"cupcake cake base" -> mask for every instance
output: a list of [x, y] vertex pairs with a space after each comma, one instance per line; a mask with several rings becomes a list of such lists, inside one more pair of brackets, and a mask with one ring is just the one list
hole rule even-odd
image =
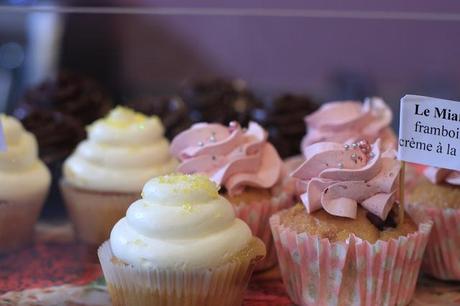
[[34, 227], [36, 223], [43, 205], [46, 194], [38, 194], [36, 195], [31, 195], [29, 200], [25, 200], [13, 202], [0, 200], [0, 254], [8, 253], [19, 249], [31, 243], [34, 237]]
[[415, 287], [424, 250], [427, 243], [432, 224], [428, 220], [416, 217], [415, 221], [419, 224], [417, 231], [397, 238], [389, 238], [371, 243], [352, 234], [345, 241], [338, 237], [332, 241], [322, 235], [308, 235], [306, 231], [302, 232], [283, 223], [281, 216], [282, 212], [275, 215], [269, 220], [273, 233], [283, 280], [290, 298], [299, 305], [406, 305], [411, 300]]
[[117, 221], [125, 216], [127, 210], [130, 204], [141, 197], [139, 193], [132, 193], [100, 192], [80, 189], [73, 186], [65, 180], [61, 180], [60, 186], [70, 218], [75, 229], [77, 239], [87, 244], [97, 246], [109, 238], [110, 232]]
[[255, 265], [264, 257], [265, 251], [263, 243], [255, 237], [246, 248], [232, 258], [229, 262], [216, 267], [194, 269], [178, 268], [174, 269], [134, 267], [121, 261], [114, 256], [109, 241], [105, 242], [97, 251], [112, 300], [113, 306], [124, 306], [128, 305], [145, 306], [153, 305], [158, 306], [213, 306], [217, 305], [224, 306], [232, 306], [241, 305], [246, 288]]

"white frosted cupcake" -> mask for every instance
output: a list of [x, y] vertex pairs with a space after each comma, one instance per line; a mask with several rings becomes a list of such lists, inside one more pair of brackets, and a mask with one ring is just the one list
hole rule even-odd
[[19, 121], [12, 117], [0, 114], [0, 120], [3, 127], [6, 143], [6, 151], [0, 151], [0, 254], [16, 250], [32, 241], [34, 226], [39, 216], [43, 204], [48, 192], [50, 183], [50, 175], [49, 171], [43, 163], [38, 158], [38, 149], [37, 142], [34, 136], [25, 130]]
[[261, 240], [252, 236], [250, 228], [241, 220], [236, 218], [231, 204], [223, 197], [219, 195], [217, 186], [206, 177], [199, 175], [171, 175], [152, 179], [143, 187], [143, 198], [133, 203], [129, 208], [126, 215], [113, 228], [110, 239], [99, 248], [98, 254], [111, 296], [113, 305], [164, 305], [211, 306], [216, 305], [229, 306], [240, 305], [249, 279], [256, 263], [265, 256], [265, 248]]
[[160, 120], [157, 116], [149, 117], [122, 107], [117, 107], [109, 113], [107, 117], [96, 121], [88, 127], [88, 139], [84, 140], [64, 163], [63, 176], [61, 187], [68, 210], [75, 227], [78, 239], [90, 244], [98, 245], [108, 238], [111, 228], [125, 213], [127, 208], [134, 200], [138, 199], [144, 182], [153, 177], [173, 172], [177, 164], [176, 160], [169, 155], [169, 141], [163, 136], [164, 130]]

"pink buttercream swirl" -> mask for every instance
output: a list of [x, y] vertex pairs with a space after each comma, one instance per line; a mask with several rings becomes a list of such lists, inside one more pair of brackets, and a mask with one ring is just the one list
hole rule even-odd
[[460, 171], [457, 171], [453, 170], [434, 167], [427, 167], [424, 171], [424, 175], [434, 184], [448, 183], [448, 184], [460, 186]]
[[358, 203], [367, 210], [385, 221], [395, 201], [400, 166], [400, 162], [396, 158], [396, 152], [392, 149], [382, 152], [379, 138], [371, 147], [367, 141], [360, 141], [351, 145], [328, 142], [322, 142], [314, 144], [305, 148], [305, 162], [291, 174], [297, 180], [297, 186], [301, 200], [305, 206], [308, 214], [323, 208], [330, 214], [341, 217], [356, 218]]
[[265, 188], [271, 188], [279, 181], [282, 168], [282, 162], [276, 150], [267, 140], [267, 134], [259, 124], [250, 122], [247, 130], [242, 128], [235, 122], [231, 122], [229, 127], [219, 124], [198, 123], [175, 137], [172, 142], [170, 149], [172, 154], [182, 161], [177, 170], [183, 173], [200, 173], [208, 176], [219, 185], [224, 185], [231, 196], [242, 192], [246, 186]]
[[363, 103], [355, 101], [342, 101], [326, 103], [317, 111], [305, 118], [306, 125], [308, 126], [308, 132], [302, 141], [302, 152], [307, 147], [312, 144], [326, 141], [350, 144], [358, 140], [365, 139], [371, 143], [375, 142], [379, 137], [382, 141], [382, 147], [386, 149], [396, 148], [396, 137], [390, 126], [392, 119], [392, 113], [390, 109], [381, 98], [367, 98]]

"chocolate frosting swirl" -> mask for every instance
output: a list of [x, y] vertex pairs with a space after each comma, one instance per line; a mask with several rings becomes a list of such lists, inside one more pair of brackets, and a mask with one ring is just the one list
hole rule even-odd
[[300, 152], [299, 145], [305, 132], [305, 128], [304, 117], [313, 112], [318, 108], [317, 104], [308, 96], [290, 94], [286, 94], [276, 98], [263, 108], [259, 108], [253, 111], [252, 115], [254, 119], [267, 129], [269, 133], [269, 141], [274, 144], [280, 154], [284, 158], [299, 154]]
[[182, 97], [191, 110], [191, 118], [193, 122], [215, 122], [225, 124], [235, 120], [243, 125], [247, 125], [251, 119], [251, 111], [262, 104], [257, 100], [252, 92], [248, 90], [244, 82], [240, 80], [229, 81], [222, 79], [212, 79], [199, 81], [185, 88], [182, 92]]
[[155, 115], [161, 118], [166, 130], [165, 134], [170, 141], [178, 134], [186, 129], [191, 125], [191, 121], [189, 117], [189, 111], [187, 106], [181, 98], [177, 96], [160, 96], [146, 95], [128, 102], [127, 106], [137, 111], [145, 114], [149, 116]]
[[22, 111], [26, 109], [22, 108], [17, 110], [15, 114], [21, 121], [25, 128], [33, 133], [37, 139], [39, 146], [39, 155], [42, 160], [48, 164], [56, 160], [60, 160], [70, 155], [76, 146], [85, 137], [85, 130], [81, 123], [69, 116], [55, 111], [34, 108]]
[[61, 72], [56, 78], [47, 80], [35, 87], [28, 90], [20, 103], [19, 109], [23, 109], [22, 112], [26, 112], [31, 109], [35, 108], [48, 109], [53, 111], [57, 111], [70, 116], [81, 122], [84, 125], [89, 124], [108, 113], [112, 106], [111, 99], [94, 80], [76, 74], [65, 72]]

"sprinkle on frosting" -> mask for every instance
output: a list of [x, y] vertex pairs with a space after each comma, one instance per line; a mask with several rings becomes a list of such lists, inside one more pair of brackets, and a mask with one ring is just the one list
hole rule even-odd
[[280, 178], [282, 162], [276, 150], [267, 140], [267, 133], [256, 122], [250, 122], [248, 129], [243, 129], [237, 122], [231, 122], [228, 127], [218, 124], [197, 123], [188, 130], [181, 133], [174, 139], [171, 145], [171, 151], [181, 162], [178, 168], [179, 172], [191, 174], [198, 173], [206, 175], [219, 185], [225, 186], [231, 196], [240, 193], [248, 186], [263, 188], [272, 188]]
[[357, 144], [357, 135], [370, 142], [374, 142], [380, 137], [383, 149], [391, 149], [396, 147], [396, 138], [390, 126], [392, 119], [392, 113], [390, 109], [381, 98], [367, 98], [363, 103], [356, 101], [342, 101], [326, 103], [320, 109], [309, 116], [305, 117], [305, 121], [308, 127], [308, 132], [302, 141], [302, 150], [314, 143], [328, 141], [332, 142], [345, 143], [348, 147], [353, 143]]
[[164, 129], [159, 119], [155, 116], [149, 117], [124, 107], [119, 106], [110, 112], [107, 117], [99, 119], [88, 127], [88, 138], [80, 143], [75, 151], [66, 161], [64, 165], [64, 177], [73, 185], [85, 189], [109, 192], [139, 192], [146, 181], [152, 177], [173, 172], [178, 163], [169, 153], [169, 143], [163, 135]]
[[305, 149], [305, 162], [291, 174], [298, 180], [297, 184], [301, 199], [307, 210], [310, 213], [322, 208], [332, 215], [350, 218], [356, 218], [357, 206], [359, 204], [382, 220], [386, 219], [395, 201], [400, 164], [396, 159], [396, 153], [393, 149], [382, 153], [379, 139], [372, 146], [366, 141], [360, 141], [347, 145], [330, 142], [322, 142], [311, 145]]
[[94, 123], [88, 126], [88, 129], [91, 130], [91, 128], [97, 124], [103, 123], [115, 128], [119, 128], [121, 129], [126, 128], [134, 124], [140, 129], [144, 129], [145, 127], [144, 123], [148, 120], [153, 118], [155, 121], [160, 119], [156, 116], [148, 117], [143, 114], [122, 106], [118, 106], [112, 110], [107, 117], [96, 120]]

